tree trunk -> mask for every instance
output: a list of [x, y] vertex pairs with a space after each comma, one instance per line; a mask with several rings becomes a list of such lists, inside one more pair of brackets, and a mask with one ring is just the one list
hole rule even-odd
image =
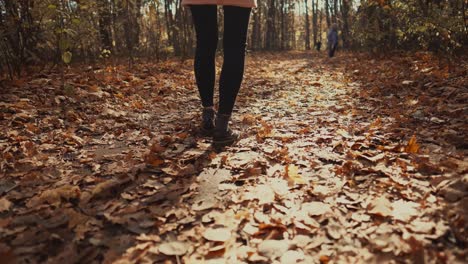
[[286, 45], [285, 44], [286, 38], [285, 33], [286, 35], [285, 28], [284, 28], [286, 24], [285, 21], [285, 8], [284, 4], [285, 0], [280, 0], [280, 9], [279, 7], [280, 13], [280, 25], [279, 23], [280, 29], [280, 49], [283, 50], [284, 50]]
[[99, 30], [101, 42], [101, 49], [112, 50], [112, 35], [110, 25], [111, 27], [111, 14], [109, 4], [109, 2], [101, 0], [102, 1], [97, 1], [97, 8], [99, 19]]
[[164, 0], [164, 15], [165, 17], [166, 33], [170, 44], [171, 42], [172, 46], [174, 42], [173, 37], [172, 30], [173, 26], [173, 22], [171, 10], [170, 8], [171, 0]]
[[259, 10], [254, 10], [253, 17], [253, 25], [251, 39], [251, 43], [250, 47], [254, 50], [257, 50], [261, 48], [260, 38], [261, 33], [260, 29], [260, 22], [261, 16], [260, 18], [261, 10], [261, 4], [259, 4], [258, 9]]
[[[324, 12], [320, 11], [320, 19], [319, 23], [318, 36], [318, 40], [321, 41], [322, 39], [322, 31], [323, 17], [323, 13]], [[316, 5], [316, 10], [318, 10], [318, 0], [317, 0]]]
[[331, 24], [330, 17], [329, 8], [330, 10], [329, 1], [330, 0], [325, 0], [325, 11], [326, 17], [327, 27], [329, 28]]
[[[466, 10], [466, 5], [467, 5], [466, 1], [462, 1], [462, 10], [464, 25], [463, 32], [464, 30], [465, 34], [467, 33], [468, 25], [467, 26]], [[465, 38], [465, 45], [467, 41], [466, 40]]]
[[[305, 48], [306, 50], [310, 50], [311, 49], [310, 42], [310, 26], [308, 10], [308, 0], [304, 0], [305, 6]], [[312, 12], [314, 12], [314, 4], [313, 0], [312, 1]], [[315, 42], [315, 34], [314, 36], [314, 44]]]
[[134, 55], [134, 51], [135, 47], [139, 45], [139, 39], [140, 31], [139, 20], [141, 16], [141, 6], [142, 0], [128, 0], [121, 2], [121, 8], [123, 23], [124, 32], [126, 45], [131, 64], [133, 63]]
[[349, 13], [350, 5], [349, 0], [342, 0], [342, 18], [343, 22], [342, 33], [343, 46], [344, 48], [348, 48], [349, 44], [348, 45], [349, 33]]
[[5, 48], [8, 49], [7, 53], [9, 56], [8, 60], [11, 65], [10, 66], [18, 77], [21, 75], [22, 66], [27, 62], [28, 58], [26, 55], [27, 53], [34, 54], [37, 43], [36, 35], [38, 31], [33, 19], [31, 12], [34, 2], [33, 0], [24, 0], [22, 1], [4, 1], [5, 14], [2, 14], [5, 20], [4, 29], [4, 34]]
[[333, 22], [337, 24], [339, 24], [338, 17], [338, 0], [334, 0], [333, 5]]
[[314, 46], [317, 45], [318, 40], [317, 31], [317, 21], [318, 5], [318, 1], [312, 0], [312, 14], [313, 32]]
[[276, 42], [276, 13], [275, 0], [270, 0], [268, 7], [267, 25], [266, 32], [266, 41], [265, 45], [266, 49], [273, 49], [277, 47]]

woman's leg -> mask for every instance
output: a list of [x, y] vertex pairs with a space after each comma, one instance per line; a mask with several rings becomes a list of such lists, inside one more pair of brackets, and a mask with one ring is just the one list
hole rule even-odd
[[224, 6], [224, 35], [223, 39], [224, 59], [220, 80], [220, 91], [219, 108], [218, 113], [224, 115], [231, 115], [237, 95], [239, 91], [243, 77], [244, 69], [244, 63], [246, 44], [247, 32], [251, 8], [247, 8], [231, 6]]
[[243, 77], [244, 69], [244, 63], [247, 31], [251, 9], [231, 6], [224, 6], [224, 35], [223, 39], [224, 59], [220, 80], [220, 94], [218, 114], [216, 118], [215, 127], [213, 135], [213, 144], [215, 148], [230, 145], [238, 139], [239, 135], [228, 128], [228, 124]]
[[336, 45], [334, 44], [329, 44], [329, 55], [330, 59], [332, 56], [333, 58], [335, 53], [336, 47]]
[[194, 66], [195, 75], [198, 88], [202, 102], [202, 104], [205, 108], [213, 106], [213, 101], [215, 78], [215, 57], [218, 40], [217, 11], [217, 5], [193, 5], [190, 6], [196, 33], [196, 50]]

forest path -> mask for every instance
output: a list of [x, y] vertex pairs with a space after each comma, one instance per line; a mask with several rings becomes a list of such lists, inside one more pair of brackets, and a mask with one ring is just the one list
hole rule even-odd
[[376, 60], [360, 54], [339, 54], [336, 59], [323, 58], [324, 54], [310, 53], [253, 54], [248, 57], [245, 79], [233, 118], [233, 126], [242, 132], [242, 139], [234, 146], [215, 154], [208, 140], [197, 136], [199, 113], [197, 92], [193, 85], [191, 64], [170, 61], [158, 64], [140, 64], [131, 70], [121, 67], [68, 73], [68, 89], [60, 92], [58, 75], [38, 76], [12, 83], [2, 97], [2, 124], [7, 132], [1, 142], [5, 175], [0, 181], [0, 257], [16, 262], [124, 263], [384, 263], [393, 260], [418, 263], [466, 261], [466, 212], [467, 160], [463, 132], [466, 122], [460, 115], [466, 108], [463, 73], [445, 76], [442, 69], [418, 68], [418, 75], [403, 66], [413, 59], [402, 58], [393, 65], [391, 60]]

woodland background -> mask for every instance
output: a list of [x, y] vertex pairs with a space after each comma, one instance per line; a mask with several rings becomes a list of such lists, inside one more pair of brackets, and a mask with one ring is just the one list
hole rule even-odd
[[[192, 54], [194, 45], [194, 33], [189, 10], [183, 7], [180, 0], [103, 0], [97, 1], [83, 0], [0, 0], [0, 74], [6, 77], [20, 76], [25, 68], [35, 65], [57, 65], [65, 63], [76, 62], [92, 63], [102, 59], [115, 58], [128, 58], [131, 63], [136, 58], [162, 59], [172, 56], [187, 58]], [[376, 52], [399, 49], [410, 50], [429, 50], [445, 58], [450, 58], [463, 52], [467, 43], [467, 2], [462, 0], [295, 0], [259, 0], [259, 6], [253, 11], [248, 39], [248, 48], [255, 51], [288, 50], [307, 50], [313, 48], [315, 43], [320, 40], [325, 44], [326, 30], [333, 23], [337, 23], [340, 30], [340, 46], [346, 49], [365, 50]]]

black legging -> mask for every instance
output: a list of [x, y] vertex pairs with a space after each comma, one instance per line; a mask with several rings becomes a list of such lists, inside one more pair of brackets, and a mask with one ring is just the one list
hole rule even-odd
[[331, 57], [335, 57], [334, 56], [337, 46], [336, 44], [329, 44], [329, 55], [330, 59]]
[[[239, 89], [243, 78], [247, 31], [251, 8], [247, 8], [231, 6], [224, 6], [224, 31], [223, 42], [224, 60], [220, 78], [219, 91], [220, 96], [218, 113], [222, 114], [231, 115]], [[209, 107], [214, 105], [213, 101], [215, 80], [215, 57], [218, 40], [217, 9], [217, 5], [191, 5], [191, 10], [196, 32], [197, 45], [194, 65], [196, 80], [203, 106]]]

